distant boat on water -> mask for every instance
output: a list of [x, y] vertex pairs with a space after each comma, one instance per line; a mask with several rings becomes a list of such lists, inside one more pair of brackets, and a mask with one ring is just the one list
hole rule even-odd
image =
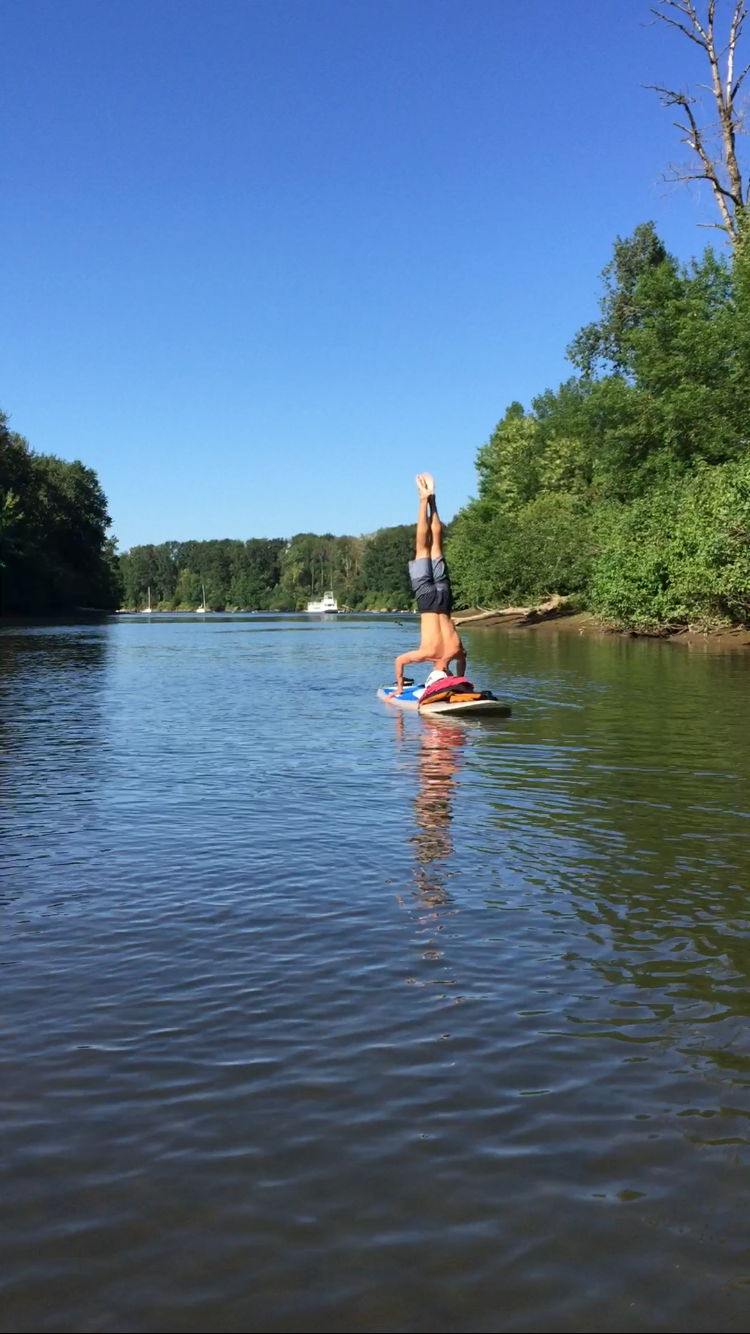
[[202, 584], [202, 605], [196, 609], [196, 614], [205, 614], [207, 610], [206, 604], [205, 593], [205, 586], [206, 585]]
[[307, 613], [321, 613], [330, 614], [338, 612], [338, 606], [332, 590], [324, 592], [322, 600], [318, 601], [310, 601], [307, 605]]
[[151, 614], [152, 612], [151, 600], [150, 585], [148, 588], [148, 604], [146, 608], [141, 609], [141, 614]]

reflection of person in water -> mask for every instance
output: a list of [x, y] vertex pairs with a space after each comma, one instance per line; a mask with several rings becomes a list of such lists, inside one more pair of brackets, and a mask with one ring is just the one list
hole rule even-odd
[[[410, 839], [415, 848], [415, 887], [424, 900], [432, 906], [446, 903], [450, 899], [444, 883], [448, 873], [445, 864], [453, 854], [451, 831], [452, 799], [456, 789], [456, 779], [460, 766], [460, 751], [468, 739], [464, 729], [445, 720], [423, 718], [419, 729], [418, 790], [414, 803], [416, 827]], [[400, 739], [404, 738], [404, 719], [400, 715], [398, 733]]]

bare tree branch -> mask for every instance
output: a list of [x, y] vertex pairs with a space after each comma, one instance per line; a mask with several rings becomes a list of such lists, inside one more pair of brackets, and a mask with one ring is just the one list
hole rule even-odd
[[679, 30], [703, 49], [706, 49], [706, 43], [686, 26], [678, 21], [653, 8], [649, 11], [654, 15], [656, 19], [666, 24]]
[[705, 35], [698, 19], [694, 3], [690, 0], [659, 0], [660, 3], [681, 13], [688, 18], [703, 36]]
[[702, 130], [698, 124], [692, 108], [697, 100], [688, 94], [653, 85], [651, 89], [659, 94], [664, 107], [679, 106], [689, 121], [687, 126], [676, 120], [672, 123], [682, 132], [684, 142], [699, 158], [703, 168], [702, 172], [698, 174], [682, 171], [672, 168], [675, 180], [706, 179], [712, 188], [723, 219], [722, 225], [732, 240], [736, 241], [736, 232], [733, 215], [727, 200], [736, 203], [733, 193], [726, 190], [721, 181], [717, 165], [709, 153]]
[[734, 101], [739, 90], [746, 76], [750, 71], [750, 62], [742, 71], [735, 82], [732, 92], [731, 100]]
[[[726, 196], [731, 199], [729, 192], [716, 182], [714, 177], [708, 173], [704, 172], [690, 172], [673, 166], [668, 169], [673, 173], [672, 179], [677, 183], [689, 183], [693, 181], [706, 181], [711, 183], [714, 188], [719, 190]], [[725, 224], [709, 224], [719, 226], [723, 228]]]
[[733, 76], [736, 47], [747, 13], [747, 8], [744, 0], [738, 0], [733, 15], [727, 52], [726, 103], [731, 106], [733, 99]]
[[[739, 213], [746, 207], [746, 195], [736, 148], [736, 136], [744, 130], [743, 110], [736, 111], [735, 99], [750, 68], [748, 63], [736, 79], [734, 74], [738, 45], [748, 14], [748, 0], [735, 0], [726, 45], [717, 46], [716, 31], [717, 0], [707, 0], [705, 21], [700, 18], [698, 0], [658, 0], [650, 11], [656, 19], [681, 32], [705, 52], [712, 81], [706, 89], [713, 97], [718, 119], [715, 126], [700, 123], [693, 107], [700, 103], [689, 93], [652, 85], [665, 107], [680, 107], [688, 123], [673, 122], [680, 132], [683, 141], [699, 160], [702, 170], [679, 172], [673, 168], [674, 178], [686, 181], [705, 180], [710, 184], [722, 218], [721, 226], [735, 245], [739, 238]], [[750, 200], [750, 184], [746, 194]], [[719, 141], [713, 144], [716, 133]]]
[[[698, 44], [705, 47], [708, 41], [708, 34], [699, 21], [694, 5], [688, 0], [684, 4], [676, 0], [658, 0], [658, 3], [665, 7], [674, 9], [690, 21], [693, 31], [686, 25], [664, 13], [662, 9], [651, 8], [650, 12], [654, 14], [657, 19], [684, 32], [689, 38]], [[714, 6], [712, 2], [709, 11], [709, 20], [711, 20]]]

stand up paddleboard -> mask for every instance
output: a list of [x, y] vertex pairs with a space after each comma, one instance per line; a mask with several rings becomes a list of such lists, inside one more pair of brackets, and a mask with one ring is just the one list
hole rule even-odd
[[424, 687], [407, 686], [401, 695], [394, 698], [396, 685], [379, 688], [377, 692], [378, 698], [403, 710], [420, 712], [425, 716], [463, 716], [480, 717], [484, 716], [507, 717], [511, 716], [511, 708], [495, 699], [470, 700], [463, 702], [440, 701], [421, 705], [421, 698]]

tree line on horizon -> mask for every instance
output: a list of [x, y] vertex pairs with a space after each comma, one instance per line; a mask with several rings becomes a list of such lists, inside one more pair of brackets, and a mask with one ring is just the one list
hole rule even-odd
[[24, 437], [10, 429], [7, 415], [0, 410], [0, 612], [9, 615], [41, 615], [143, 608], [150, 589], [152, 605], [167, 610], [194, 609], [201, 603], [204, 589], [208, 607], [217, 610], [233, 609], [297, 611], [332, 586], [341, 605], [357, 609], [410, 609], [413, 599], [407, 573], [414, 546], [414, 525], [392, 526], [363, 537], [299, 534], [291, 538], [173, 542], [140, 545], [120, 554], [110, 533], [107, 501], [95, 472], [82, 464], [35, 452]]
[[365, 610], [411, 608], [413, 600], [407, 569], [414, 547], [415, 525], [390, 526], [363, 537], [299, 534], [291, 538], [174, 542], [140, 545], [119, 554], [110, 527], [107, 501], [96, 473], [78, 461], [70, 462], [34, 451], [24, 437], [10, 429], [7, 413], [0, 411], [0, 612], [7, 615], [53, 615], [84, 611], [110, 612], [121, 607], [138, 609], [144, 606], [150, 589], [153, 606], [168, 610], [197, 608], [205, 590], [207, 605], [215, 610], [234, 609], [297, 611], [332, 586], [341, 605]]
[[207, 607], [214, 610], [300, 611], [313, 599], [319, 599], [325, 591], [332, 588], [341, 606], [357, 610], [400, 610], [412, 607], [413, 597], [408, 578], [408, 561], [414, 554], [415, 525], [402, 525], [382, 529], [365, 537], [299, 534], [289, 539], [210, 540], [135, 546], [121, 555], [122, 605], [132, 610], [145, 606], [149, 589], [153, 606], [165, 610], [193, 610], [201, 603], [204, 589]]

